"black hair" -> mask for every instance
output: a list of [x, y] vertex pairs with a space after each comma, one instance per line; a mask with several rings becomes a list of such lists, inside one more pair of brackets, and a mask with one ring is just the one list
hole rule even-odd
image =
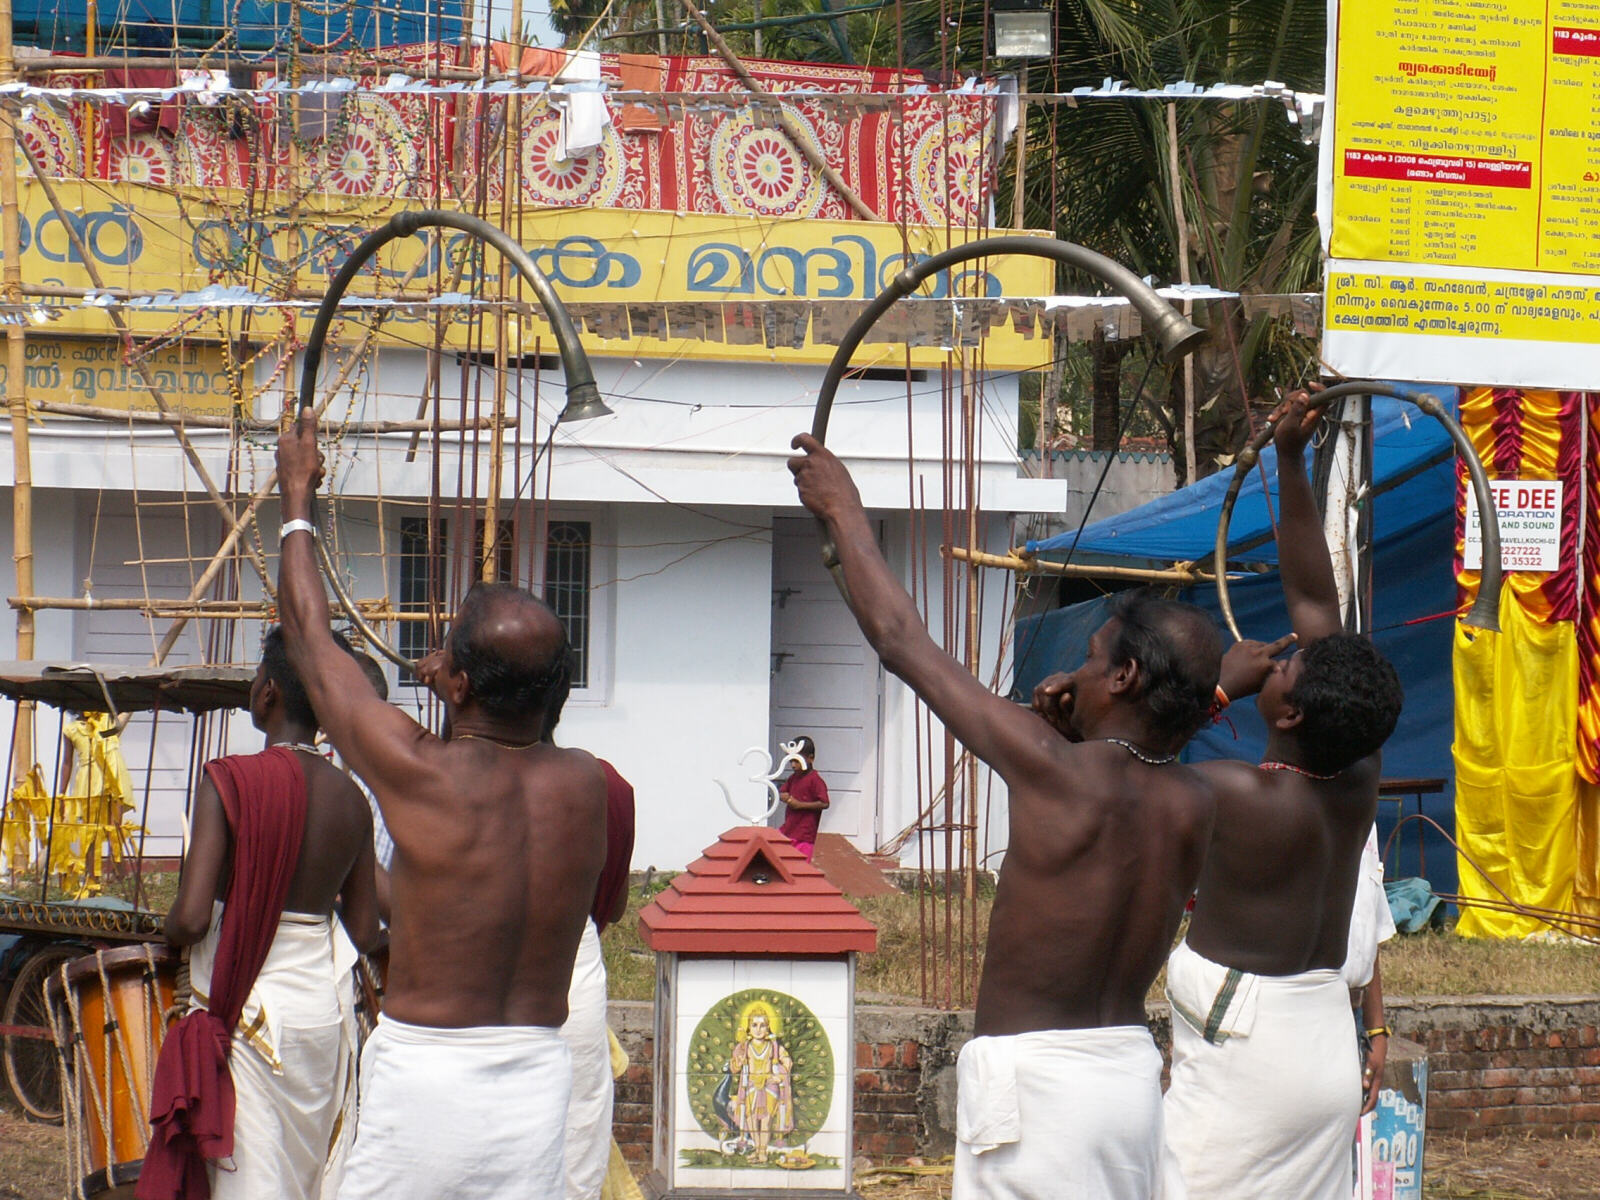
[[1170, 741], [1187, 742], [1208, 717], [1220, 676], [1222, 641], [1219, 630], [1206, 614], [1194, 606], [1163, 598], [1143, 587], [1118, 594], [1109, 617], [1117, 621], [1116, 636], [1108, 652], [1114, 667], [1131, 660], [1139, 664], [1142, 687], [1138, 697], [1153, 732]]
[[539, 711], [547, 716], [540, 735], [548, 736], [559, 716], [569, 694], [575, 660], [564, 629], [558, 646], [542, 661], [509, 661], [501, 649], [480, 643], [483, 619], [495, 600], [506, 600], [551, 611], [548, 606], [525, 590], [507, 583], [477, 583], [468, 591], [459, 608], [448, 638], [453, 666], [467, 675], [472, 699], [493, 717], [518, 719]]
[[1302, 719], [1295, 731], [1295, 739], [1305, 768], [1321, 773], [1336, 773], [1377, 751], [1394, 731], [1403, 705], [1403, 690], [1396, 669], [1367, 637], [1354, 634], [1337, 634], [1314, 641], [1299, 652], [1300, 672], [1286, 699], [1300, 710]]
[[380, 699], [388, 701], [389, 687], [386, 674], [382, 666], [372, 655], [352, 649], [352, 653], [366, 678], [372, 684]]
[[[274, 625], [266, 632], [261, 649], [261, 665], [267, 678], [276, 685], [286, 714], [295, 724], [319, 727], [319, 722], [305, 687], [291, 665], [281, 625]], [[344, 636], [336, 631], [331, 631], [334, 641], [346, 652], [359, 657]]]
[[816, 748], [813, 739], [808, 735], [800, 735], [796, 740], [799, 744], [798, 749], [802, 757], [814, 758], [816, 753]]

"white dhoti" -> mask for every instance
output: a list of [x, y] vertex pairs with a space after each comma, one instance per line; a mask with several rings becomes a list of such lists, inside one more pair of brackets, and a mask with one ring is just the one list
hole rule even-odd
[[[214, 1200], [319, 1200], [327, 1186], [336, 1186], [345, 1135], [355, 1108], [355, 1043], [348, 975], [356, 954], [342, 930], [327, 919], [285, 913], [235, 1029], [229, 1063], [236, 1096], [233, 1155], [207, 1166]], [[195, 1006], [208, 1004], [222, 905], [217, 903], [208, 935], [190, 953], [190, 973]]]
[[355, 1142], [347, 1164], [340, 1200], [559, 1200], [563, 1193], [563, 1135], [571, 1082], [569, 1053], [558, 1029], [546, 1027], [420, 1028], [382, 1016], [366, 1043], [361, 1060], [361, 1102]]
[[1293, 1196], [1294, 1200], [1349, 1200], [1353, 1186], [1351, 1151], [1361, 1100], [1361, 1081], [1349, 993], [1337, 970], [1317, 970], [1290, 976], [1256, 976], [1212, 963], [1181, 942], [1168, 961], [1167, 990], [1172, 1009], [1173, 1063], [1165, 1107], [1167, 1139], [1190, 1199]]
[[565, 1200], [597, 1200], [608, 1168], [611, 1141], [614, 1088], [607, 1022], [607, 978], [599, 933], [593, 921], [586, 922], [574, 965], [568, 999], [569, 1018], [560, 1031], [571, 1055], [572, 1086], [566, 1121], [564, 1154]]
[[1161, 1057], [1146, 1026], [1120, 1026], [1088, 1029], [1042, 1031], [1011, 1036], [974, 1038], [962, 1049], [958, 1062], [957, 1140], [954, 1170], [954, 1198], [966, 1200], [1148, 1200], [1158, 1194], [1162, 1148]]

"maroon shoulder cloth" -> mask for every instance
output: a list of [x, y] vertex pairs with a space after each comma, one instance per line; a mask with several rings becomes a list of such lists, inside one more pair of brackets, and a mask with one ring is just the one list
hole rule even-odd
[[279, 745], [256, 755], [223, 757], [208, 763], [204, 769], [219, 793], [233, 836], [231, 870], [213, 972], [209, 1008], [191, 1012], [169, 1030], [155, 1070], [151, 1108], [152, 1137], [136, 1190], [137, 1200], [208, 1200], [210, 1191], [205, 1162], [232, 1154], [236, 1096], [228, 1063], [231, 1035], [272, 944], [298, 859], [304, 832], [307, 797], [304, 771], [295, 751]]
[[607, 797], [606, 824], [607, 853], [597, 887], [591, 915], [598, 929], [605, 929], [611, 913], [615, 911], [620, 893], [626, 890], [635, 836], [635, 805], [633, 788], [607, 760], [597, 759], [605, 774]]

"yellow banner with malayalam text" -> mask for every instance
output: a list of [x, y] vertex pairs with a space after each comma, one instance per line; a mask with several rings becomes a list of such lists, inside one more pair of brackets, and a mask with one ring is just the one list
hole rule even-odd
[[[838, 305], [825, 329], [808, 301], [869, 302], [903, 268], [963, 240], [963, 232], [860, 222], [756, 219], [616, 209], [512, 210], [504, 221], [580, 320], [585, 348], [598, 355], [826, 363], [839, 331]], [[310, 307], [283, 307], [283, 302], [318, 300], [361, 238], [402, 209], [399, 203], [311, 197], [294, 213], [250, 212], [248, 194], [57, 181], [58, 211], [32, 180], [22, 185], [23, 280], [59, 290], [120, 289], [129, 294], [120, 308], [136, 337], [211, 340], [240, 334], [248, 312], [250, 340], [268, 341], [291, 322], [302, 339], [313, 317]], [[456, 230], [429, 229], [387, 245], [352, 283], [347, 296], [422, 302], [448, 293], [500, 297], [500, 255]], [[414, 305], [348, 310], [338, 337], [382, 314], [380, 344], [431, 345], [435, 320], [444, 315], [447, 346], [484, 349], [491, 320], [484, 307], [457, 306], [435, 311]], [[925, 297], [1043, 297], [1053, 292], [1054, 264], [1037, 257], [1006, 257], [969, 262], [927, 281]], [[993, 370], [1040, 367], [1051, 355], [1050, 340], [1025, 337], [1003, 319], [982, 337], [984, 363]], [[49, 334], [106, 335], [114, 330], [109, 315], [71, 294], [43, 300], [56, 311]], [[930, 367], [946, 360], [941, 337], [912, 349], [913, 363]], [[548, 324], [531, 318], [519, 324], [524, 352], [539, 338], [552, 350]], [[900, 346], [866, 346], [856, 360], [905, 362]]]

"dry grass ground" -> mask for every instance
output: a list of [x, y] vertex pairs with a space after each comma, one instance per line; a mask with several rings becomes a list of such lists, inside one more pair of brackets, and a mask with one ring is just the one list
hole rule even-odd
[[[1472, 1142], [1435, 1134], [1426, 1145], [1426, 1200], [1595, 1200], [1600, 1197], [1600, 1140], [1506, 1138]], [[0, 1200], [62, 1200], [66, 1186], [60, 1128], [29, 1123], [4, 1101], [0, 1101]], [[951, 1193], [948, 1163], [913, 1159], [859, 1170], [855, 1184], [864, 1200], [947, 1200]]]
[[[1462, 939], [1444, 931], [1396, 937], [1382, 947], [1382, 967], [1386, 994], [1397, 996], [1470, 995], [1600, 995], [1600, 947], [1584, 943], [1512, 942]], [[878, 925], [879, 951], [859, 958], [857, 986], [862, 997], [876, 1003], [917, 1003], [922, 991], [921, 930], [924, 918], [915, 895], [872, 897], [859, 902], [862, 911]], [[635, 887], [627, 917], [603, 935], [612, 995], [618, 999], [650, 999], [654, 988], [654, 962], [638, 935], [636, 914], [647, 900]], [[981, 968], [981, 945], [986, 934], [992, 898], [980, 895], [974, 910]], [[1165, 978], [1158, 976], [1150, 998], [1161, 998]]]

